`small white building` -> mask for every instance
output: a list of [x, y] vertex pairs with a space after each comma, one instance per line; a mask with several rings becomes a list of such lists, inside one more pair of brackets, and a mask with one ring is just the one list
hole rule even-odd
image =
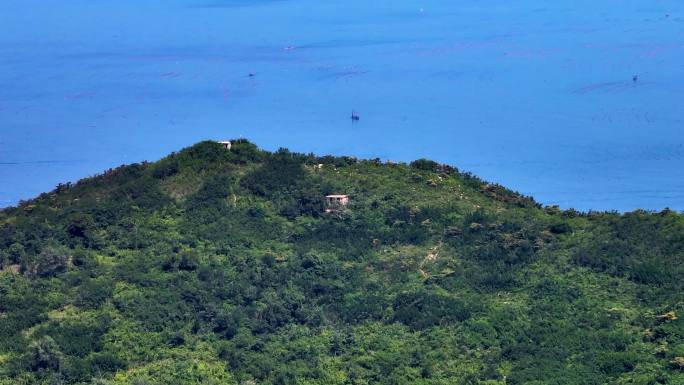
[[221, 144], [225, 149], [230, 150], [232, 145], [231, 142], [232, 141], [218, 141], [217, 143]]

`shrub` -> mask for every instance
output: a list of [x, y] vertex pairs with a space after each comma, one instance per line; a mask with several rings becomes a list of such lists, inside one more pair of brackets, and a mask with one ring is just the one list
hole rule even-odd
[[48, 247], [41, 252], [35, 259], [35, 261], [29, 269], [31, 273], [43, 278], [48, 277], [52, 277], [67, 270], [68, 257], [63, 249]]
[[43, 369], [51, 370], [55, 371], [59, 370], [61, 363], [63, 359], [63, 355], [60, 350], [56, 342], [49, 336], [44, 336], [29, 345], [27, 355], [27, 362], [30, 370], [35, 371]]
[[431, 160], [426, 159], [422, 158], [414, 161], [410, 163], [410, 167], [411, 167], [424, 171], [429, 171], [434, 172], [438, 170], [439, 169], [439, 165], [438, 163]]
[[549, 227], [549, 231], [554, 234], [562, 234], [572, 231], [571, 227], [568, 223], [564, 222], [561, 222], [553, 224]]
[[176, 174], [180, 171], [180, 165], [177, 159], [172, 159], [159, 164], [153, 169], [152, 174], [153, 178], [162, 179], [172, 176]]
[[112, 296], [114, 289], [114, 282], [106, 277], [89, 279], [78, 288], [75, 303], [78, 306], [85, 309], [95, 309], [107, 301]]
[[410, 327], [415, 330], [420, 330], [438, 325], [464, 321], [470, 317], [470, 310], [464, 301], [442, 294], [425, 291], [403, 293], [397, 296], [393, 305], [394, 311], [394, 319]]

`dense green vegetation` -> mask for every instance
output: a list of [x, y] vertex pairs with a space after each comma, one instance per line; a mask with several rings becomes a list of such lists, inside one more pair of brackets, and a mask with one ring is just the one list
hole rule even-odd
[[[684, 310], [684, 216], [675, 212], [583, 213], [538, 205], [534, 200], [450, 167], [422, 159], [408, 165], [350, 158], [296, 154], [283, 149], [270, 154], [241, 139], [228, 151], [213, 142], [203, 142], [156, 162], [123, 166], [73, 184], [60, 185], [53, 191], [0, 213], [0, 384], [164, 384], [272, 384], [276, 385], [399, 384], [684, 384], [684, 320], [677, 318]], [[324, 194], [350, 194], [349, 207], [325, 214]]]

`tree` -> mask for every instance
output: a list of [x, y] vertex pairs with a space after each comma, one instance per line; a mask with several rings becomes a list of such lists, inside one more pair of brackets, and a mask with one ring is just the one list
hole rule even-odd
[[31, 271], [38, 276], [43, 278], [54, 276], [66, 270], [68, 261], [68, 257], [63, 250], [57, 248], [49, 247], [41, 252], [36, 258], [34, 265]]
[[44, 370], [59, 371], [63, 357], [63, 356], [56, 342], [49, 336], [44, 336], [30, 344], [27, 353], [28, 363], [30, 370], [35, 371], [46, 369]]

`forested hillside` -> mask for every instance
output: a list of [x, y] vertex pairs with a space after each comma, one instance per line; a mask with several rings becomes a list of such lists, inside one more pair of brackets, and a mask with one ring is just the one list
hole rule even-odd
[[[418, 384], [558, 384], [684, 384], [684, 313], [684, 216], [675, 212], [587, 213], [542, 206], [531, 199], [453, 168], [424, 159], [405, 164], [278, 151], [269, 153], [242, 139], [227, 150], [212, 142], [202, 142], [153, 163], [128, 165], [64, 186], [0, 213], [0, 384], [100, 384], [117, 385], [246, 384], [255, 385]], [[350, 203], [325, 213], [327, 194], [348, 194]]]

